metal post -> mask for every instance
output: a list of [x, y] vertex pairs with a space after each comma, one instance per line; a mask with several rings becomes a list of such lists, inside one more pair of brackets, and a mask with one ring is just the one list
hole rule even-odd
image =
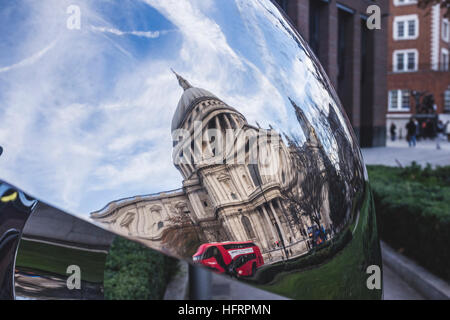
[[211, 293], [212, 283], [211, 278], [212, 280], [212, 275], [210, 271], [202, 267], [195, 266], [189, 265], [189, 298], [193, 300], [210, 300], [212, 297]]

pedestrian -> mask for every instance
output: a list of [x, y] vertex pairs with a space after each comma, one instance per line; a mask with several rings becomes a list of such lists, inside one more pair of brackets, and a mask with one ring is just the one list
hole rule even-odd
[[415, 147], [416, 145], [416, 125], [413, 120], [413, 118], [411, 118], [409, 122], [408, 122], [406, 126], [407, 132], [407, 140], [410, 148], [411, 147]]
[[448, 120], [444, 126], [444, 123], [441, 121], [443, 120], [439, 120], [437, 124], [436, 130], [437, 134], [436, 139], [436, 147], [438, 150], [441, 149], [440, 142], [445, 140], [445, 136], [446, 126], [447, 126], [449, 122]]
[[393, 121], [390, 127], [390, 130], [391, 140], [394, 141], [396, 140], [396, 129], [397, 129], [395, 124]]
[[421, 130], [420, 125], [417, 119], [414, 119], [414, 122], [416, 126], [416, 140], [419, 141], [421, 137]]

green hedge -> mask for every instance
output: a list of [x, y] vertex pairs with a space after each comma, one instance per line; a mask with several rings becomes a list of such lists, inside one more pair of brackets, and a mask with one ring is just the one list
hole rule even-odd
[[373, 192], [376, 210], [378, 228], [381, 238], [389, 244], [415, 260], [427, 269], [450, 282], [450, 166], [433, 168], [429, 165], [423, 168], [414, 163], [410, 167], [402, 168], [397, 168], [381, 166], [368, 166], [369, 177]]
[[165, 291], [166, 286], [171, 277], [176, 270], [177, 260], [166, 256], [163, 254], [145, 247], [139, 244], [120, 237], [116, 237], [112, 245], [108, 256], [106, 262], [104, 278], [104, 294], [106, 299], [130, 299], [137, 300], [162, 299]]
[[344, 233], [337, 237], [337, 239], [328, 241], [322, 245], [311, 250], [308, 254], [286, 262], [281, 262], [275, 263], [258, 271], [254, 279], [250, 279], [250, 282], [255, 282], [259, 284], [263, 284], [268, 283], [274, 279], [275, 275], [279, 274], [283, 272], [287, 272], [309, 268], [325, 262], [332, 257], [338, 252], [342, 250], [352, 239], [352, 235], [351, 231], [347, 229]]

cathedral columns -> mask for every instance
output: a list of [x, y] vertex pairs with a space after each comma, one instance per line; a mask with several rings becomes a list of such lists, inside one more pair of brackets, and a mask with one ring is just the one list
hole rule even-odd
[[240, 183], [239, 172], [237, 172], [233, 167], [230, 171], [229, 169], [230, 174], [233, 179], [233, 181], [236, 181], [235, 185], [238, 192], [241, 196], [241, 199], [245, 199], [246, 195], [246, 193], [242, 185], [242, 183]]
[[276, 235], [276, 231], [275, 233], [274, 227], [266, 210], [263, 203], [263, 205], [261, 207], [262, 211], [263, 211], [266, 222], [272, 234], [274, 241], [277, 241], [278, 237]]
[[231, 239], [229, 240], [231, 241], [236, 239], [237, 241], [237, 237], [235, 233], [235, 229], [234, 231], [232, 227], [231, 227], [229, 219], [226, 217], [224, 217], [223, 222], [223, 223], [228, 230]]
[[225, 122], [228, 128], [226, 129], [232, 129], [232, 127], [229, 118], [228, 120], [228, 116], [226, 113], [224, 116]]
[[211, 199], [212, 200], [214, 205], [216, 205], [220, 203], [220, 199], [217, 193], [217, 192], [207, 176], [205, 176], [202, 180], [206, 187]]
[[223, 191], [221, 187], [219, 182], [212, 176], [210, 176], [210, 180], [214, 190], [218, 197], [219, 201], [218, 203], [220, 203], [227, 198], [223, 193]]
[[248, 215], [251, 221], [258, 239], [262, 246], [268, 250], [270, 249], [270, 247], [266, 238], [265, 235], [264, 231], [260, 222], [259, 215], [256, 214], [258, 213], [253, 212], [252, 213]]
[[242, 235], [243, 235], [242, 240], [243, 241], [247, 241], [251, 240], [251, 239], [247, 233], [243, 225], [242, 220], [243, 213], [242, 212], [238, 212], [240, 213], [236, 216], [235, 215], [235, 220], [237, 220], [236, 225]]
[[273, 215], [274, 215], [276, 221], [279, 227], [280, 232], [285, 244], [287, 244], [287, 240], [288, 240], [285, 234], [283, 226], [280, 221], [278, 215], [273, 206], [272, 201], [269, 201], [269, 206]]
[[285, 222], [285, 227], [287, 230], [289, 234], [292, 238], [293, 239], [295, 239], [295, 236], [293, 231], [289, 223], [288, 218], [286, 215], [285, 210], [281, 202], [280, 198], [277, 198], [276, 200], [279, 208], [281, 211], [283, 215]]

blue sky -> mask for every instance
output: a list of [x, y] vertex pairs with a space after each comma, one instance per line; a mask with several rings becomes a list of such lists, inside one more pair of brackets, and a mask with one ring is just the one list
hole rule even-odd
[[[281, 17], [269, 1], [219, 0], [72, 1], [58, 0], [22, 1], [0, 3], [0, 144], [5, 149], [0, 161], [0, 177], [39, 198], [75, 214], [84, 215], [101, 208], [109, 201], [124, 197], [173, 189], [181, 186], [181, 176], [172, 164], [170, 123], [182, 91], [169, 68], [174, 68], [194, 85], [206, 89], [243, 113], [251, 124], [259, 123], [264, 127], [271, 125], [277, 130], [303, 136], [288, 100], [292, 97], [303, 109], [315, 125], [321, 109], [327, 114], [330, 103], [336, 109], [336, 103], [317, 79], [317, 72], [312, 61], [280, 21]], [[81, 8], [81, 30], [69, 30], [66, 26], [68, 15], [65, 10], [73, 3]], [[330, 154], [336, 148], [335, 141], [326, 129], [317, 125], [318, 133]]]

